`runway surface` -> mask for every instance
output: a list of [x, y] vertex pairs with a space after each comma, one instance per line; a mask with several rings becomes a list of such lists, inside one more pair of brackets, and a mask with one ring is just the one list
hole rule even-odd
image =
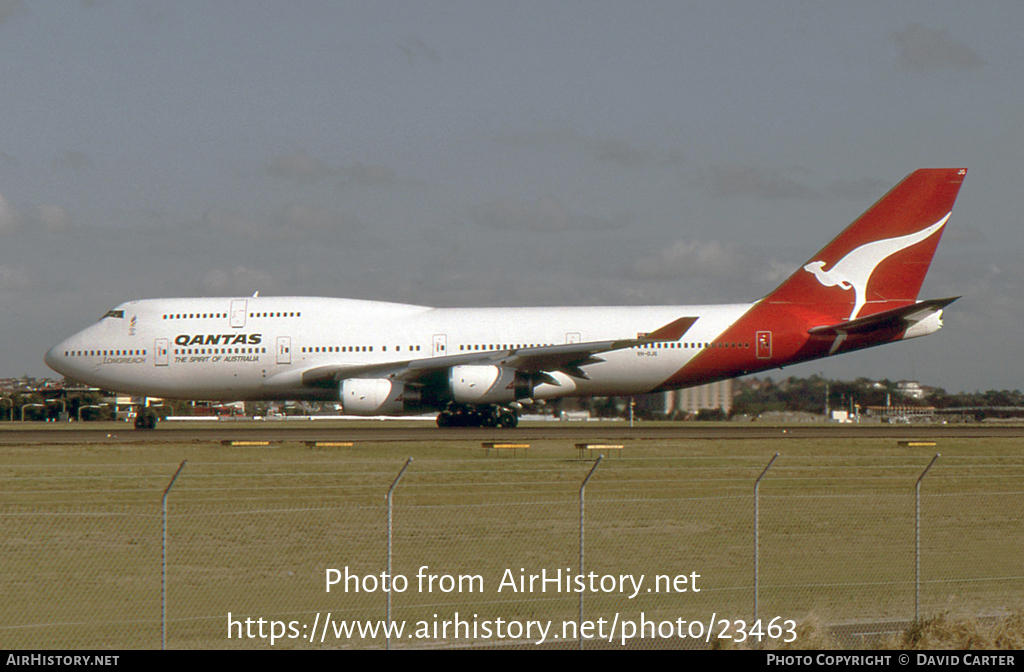
[[820, 438], [824, 439], [879, 438], [902, 440], [950, 438], [1024, 438], [1024, 425], [806, 425], [768, 426], [735, 423], [680, 425], [650, 424], [640, 423], [632, 429], [625, 423], [539, 423], [510, 430], [469, 428], [440, 429], [424, 423], [392, 422], [371, 425], [346, 426], [341, 421], [284, 423], [226, 422], [201, 426], [167, 423], [152, 431], [139, 431], [124, 425], [107, 425], [103, 428], [57, 427], [40, 424], [36, 427], [0, 428], [0, 445], [28, 445], [214, 442], [229, 440], [257, 440], [283, 442], [325, 441], [404, 442], [495, 441], [504, 442], [554, 440], [573, 442], [717, 439], [774, 440]]

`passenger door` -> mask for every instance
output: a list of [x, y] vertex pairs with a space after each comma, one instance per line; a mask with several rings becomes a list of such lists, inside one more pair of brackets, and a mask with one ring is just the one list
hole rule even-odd
[[291, 364], [291, 338], [286, 336], [277, 337], [277, 364]]
[[230, 319], [230, 326], [233, 328], [242, 328], [246, 325], [247, 305], [247, 300], [235, 300], [231, 302]]
[[433, 335], [432, 344], [432, 356], [443, 356], [447, 354], [446, 349], [447, 336], [443, 334]]
[[155, 366], [169, 366], [169, 339], [155, 339], [154, 350], [155, 354], [154, 361]]
[[772, 355], [772, 335], [771, 331], [758, 331], [756, 334], [756, 359], [771, 359]]

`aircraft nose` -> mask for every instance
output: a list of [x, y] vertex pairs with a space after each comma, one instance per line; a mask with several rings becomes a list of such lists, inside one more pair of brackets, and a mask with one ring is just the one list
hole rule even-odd
[[47, 351], [44, 357], [44, 360], [48, 367], [61, 374], [67, 375], [67, 368], [64, 364], [64, 353], [67, 349], [66, 345], [68, 341], [63, 341]]

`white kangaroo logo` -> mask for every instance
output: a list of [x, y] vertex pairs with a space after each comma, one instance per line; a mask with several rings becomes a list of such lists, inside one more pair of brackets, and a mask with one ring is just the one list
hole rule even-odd
[[918, 232], [899, 237], [870, 242], [856, 248], [847, 254], [827, 271], [822, 270], [826, 262], [813, 260], [802, 268], [814, 275], [821, 284], [827, 287], [837, 286], [844, 290], [854, 289], [855, 295], [855, 305], [849, 319], [855, 319], [866, 302], [865, 294], [868, 282], [878, 265], [890, 256], [928, 238], [944, 226], [951, 215], [951, 212], [934, 224]]

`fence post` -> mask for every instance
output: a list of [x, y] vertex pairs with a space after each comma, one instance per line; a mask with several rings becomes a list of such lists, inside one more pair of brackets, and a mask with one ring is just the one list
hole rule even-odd
[[[585, 504], [584, 494], [587, 483], [595, 472], [597, 467], [603, 458], [600, 454], [591, 469], [581, 484], [580, 493], [580, 521], [579, 550], [580, 576], [584, 575], [584, 536]], [[578, 647], [581, 651], [583, 647], [581, 628], [583, 616], [583, 591], [579, 591], [579, 618], [577, 623]]]
[[937, 453], [923, 472], [918, 479], [915, 488], [916, 509], [915, 516], [915, 621], [920, 621], [920, 517], [921, 505], [920, 498], [921, 484], [924, 477], [940, 456], [941, 455]]
[[162, 501], [162, 556], [161, 579], [161, 650], [166, 650], [166, 589], [167, 545], [167, 502], [169, 493], [172, 487], [187, 463], [185, 459], [177, 469], [163, 494]]
[[774, 455], [755, 482], [754, 491], [754, 603], [753, 614], [755, 623], [758, 619], [759, 576], [759, 486], [760, 482], [780, 454], [776, 453]]
[[390, 650], [391, 636], [391, 589], [393, 585], [392, 576], [392, 527], [393, 493], [403, 475], [413, 460], [413, 458], [409, 457], [389, 489], [386, 496], [387, 506], [387, 541], [386, 564], [386, 573], [388, 578], [389, 584], [386, 591], [387, 598], [386, 615], [386, 650]]

